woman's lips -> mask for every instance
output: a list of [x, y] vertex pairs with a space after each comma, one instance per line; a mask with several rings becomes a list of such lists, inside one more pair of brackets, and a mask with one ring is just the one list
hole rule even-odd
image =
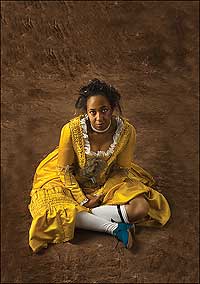
[[105, 127], [104, 123], [99, 124], [101, 123], [95, 125], [96, 128], [104, 128]]

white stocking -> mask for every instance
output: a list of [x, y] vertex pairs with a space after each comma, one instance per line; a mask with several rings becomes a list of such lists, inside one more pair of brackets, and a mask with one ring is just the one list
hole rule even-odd
[[127, 223], [129, 223], [128, 218], [127, 211], [126, 213], [125, 205], [101, 205], [103, 206], [96, 207], [92, 209], [92, 213], [95, 215], [105, 219], [109, 221], [113, 221], [118, 223], [122, 222]]
[[78, 228], [95, 231], [104, 232], [111, 234], [113, 234], [113, 232], [118, 226], [118, 224], [116, 223], [110, 222], [105, 219], [102, 218], [90, 213], [86, 212], [79, 212], [76, 217], [76, 228]]

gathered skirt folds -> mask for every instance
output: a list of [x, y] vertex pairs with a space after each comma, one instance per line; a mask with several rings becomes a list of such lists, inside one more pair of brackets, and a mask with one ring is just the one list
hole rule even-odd
[[[31, 201], [29, 205], [29, 209], [33, 219], [32, 222], [29, 233], [29, 244], [33, 251], [37, 253], [40, 249], [48, 247], [48, 243], [59, 243], [68, 241], [73, 239], [75, 226], [76, 214], [82, 211], [86, 211], [90, 212], [90, 209], [80, 205], [73, 198], [70, 191], [61, 183], [52, 166], [55, 164], [57, 156], [57, 148], [52, 153], [47, 156], [40, 164], [37, 169], [34, 180], [41, 180], [42, 182], [40, 187], [40, 182], [34, 183], [33, 181], [33, 188], [31, 192]], [[102, 205], [107, 205], [124, 204], [142, 193], [149, 204], [150, 208], [148, 214], [148, 219], [142, 220], [137, 224], [143, 226], [152, 226], [161, 227], [166, 224], [166, 223], [170, 217], [170, 209], [167, 201], [163, 195], [150, 187], [149, 184], [153, 183], [153, 179], [148, 173], [138, 166], [133, 164], [131, 169], [127, 175], [120, 174], [112, 177], [107, 180], [103, 187], [92, 192], [84, 192], [96, 195], [103, 191], [104, 195], [102, 202]], [[45, 178], [43, 178], [45, 173]]]

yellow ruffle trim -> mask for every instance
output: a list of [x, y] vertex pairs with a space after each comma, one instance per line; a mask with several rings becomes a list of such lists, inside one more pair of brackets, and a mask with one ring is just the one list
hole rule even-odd
[[71, 195], [68, 191], [64, 191], [63, 188], [55, 187], [53, 188], [43, 188], [36, 191], [32, 191], [32, 197], [31, 202], [29, 205], [29, 209], [33, 218], [29, 233], [29, 244], [33, 251], [36, 252], [43, 248], [47, 247], [49, 243], [59, 243], [68, 241], [74, 238], [74, 233], [76, 212], [79, 212], [87, 210], [85, 207], [78, 205]]

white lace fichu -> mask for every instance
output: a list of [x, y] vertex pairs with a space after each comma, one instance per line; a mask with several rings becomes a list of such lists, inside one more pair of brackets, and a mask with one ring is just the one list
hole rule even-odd
[[117, 144], [122, 131], [123, 127], [124, 124], [122, 119], [119, 116], [115, 118], [117, 123], [117, 127], [116, 131], [113, 136], [113, 142], [109, 147], [107, 151], [96, 151], [98, 152], [91, 151], [91, 147], [87, 131], [87, 124], [86, 122], [88, 118], [89, 117], [85, 116], [80, 120], [80, 122], [82, 129], [84, 141], [84, 145], [85, 153], [86, 155], [90, 155], [98, 157], [103, 156], [107, 157], [112, 155]]

